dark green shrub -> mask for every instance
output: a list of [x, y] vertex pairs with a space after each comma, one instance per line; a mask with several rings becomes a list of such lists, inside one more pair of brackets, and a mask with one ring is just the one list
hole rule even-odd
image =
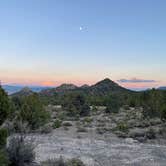
[[110, 98], [110, 102], [108, 103], [106, 108], [105, 111], [107, 113], [118, 113], [119, 110], [121, 106], [121, 102], [120, 102], [118, 97], [114, 96], [111, 96]]
[[66, 111], [69, 116], [85, 116], [89, 115], [90, 111], [90, 108], [86, 101], [85, 96], [79, 93], [69, 93], [71, 94], [66, 94], [66, 96], [64, 98], [62, 105], [63, 109]]
[[8, 161], [7, 153], [3, 150], [1, 148], [0, 153], [0, 166], [8, 166], [9, 164], [9, 159]]
[[87, 118], [84, 118], [83, 122], [86, 123], [90, 123], [94, 120], [93, 119], [89, 117], [85, 117]]
[[2, 89], [0, 85], [0, 125], [4, 122], [10, 113], [11, 109], [10, 101], [9, 100], [7, 95], [3, 89]]
[[16, 137], [12, 137], [9, 141], [9, 144], [7, 148], [8, 156], [9, 156], [10, 166], [26, 166], [27, 164], [31, 164], [34, 160], [35, 158], [34, 147], [30, 141], [26, 142], [24, 137], [22, 136], [14, 136]]
[[142, 107], [143, 105], [144, 111], [144, 113], [143, 111], [145, 117], [161, 117], [165, 115], [163, 113], [162, 115], [161, 109], [163, 108], [161, 108], [166, 101], [164, 101], [164, 97], [163, 92], [155, 89], [153, 89], [142, 93], [141, 98], [140, 96]]
[[118, 105], [114, 104], [111, 104], [107, 105], [107, 106], [105, 110], [106, 113], [118, 113], [120, 108]]
[[93, 105], [92, 108], [92, 112], [96, 112], [98, 110], [97, 107]]
[[84, 103], [81, 108], [81, 105], [80, 107], [80, 111], [79, 115], [82, 116], [88, 116], [90, 112], [90, 106], [89, 108], [88, 104]]
[[85, 166], [83, 162], [79, 159], [75, 158], [72, 159], [68, 161], [67, 162], [67, 166]]
[[54, 121], [53, 128], [55, 129], [61, 127], [62, 123], [62, 121], [61, 121], [57, 119], [57, 120]]
[[45, 124], [47, 125], [45, 125], [40, 128], [40, 132], [43, 134], [46, 134], [51, 133], [53, 129], [51, 125]]
[[66, 116], [67, 115], [63, 112], [59, 112], [61, 113], [58, 113], [57, 118], [61, 120], [61, 121], [65, 120]]
[[120, 122], [119, 124], [118, 122], [116, 129], [123, 132], [128, 132], [128, 127], [126, 123], [122, 122]]
[[130, 96], [129, 100], [128, 98], [128, 103], [129, 107], [136, 107], [137, 103], [137, 98], [134, 96]]
[[50, 159], [41, 163], [41, 166], [67, 166], [65, 162], [61, 156], [59, 159]]
[[2, 128], [1, 130], [0, 128], [0, 148], [3, 148], [6, 144], [6, 140], [8, 135], [8, 131], [7, 130]]
[[156, 137], [156, 135], [154, 129], [150, 128], [146, 133], [146, 137], [149, 139], [155, 139]]
[[129, 110], [130, 109], [129, 105], [125, 105], [123, 107], [125, 110]]
[[79, 113], [75, 106], [71, 104], [67, 105], [66, 104], [65, 110], [67, 111], [67, 115], [73, 117], [78, 115]]
[[81, 160], [76, 158], [70, 159], [66, 161], [63, 161], [65, 160], [61, 157], [58, 159], [50, 159], [41, 163], [41, 166], [85, 166], [85, 165]]
[[166, 120], [166, 104], [163, 104], [161, 107], [161, 111], [160, 109], [161, 113], [161, 118], [164, 120]]
[[36, 129], [43, 125], [47, 123], [50, 117], [49, 113], [46, 111], [45, 111], [44, 107], [39, 98], [38, 95], [34, 94], [35, 95], [32, 95], [25, 97], [21, 99], [20, 98], [21, 102], [20, 112], [18, 116], [18, 119], [23, 121], [24, 122], [28, 122], [29, 125], [31, 129]]

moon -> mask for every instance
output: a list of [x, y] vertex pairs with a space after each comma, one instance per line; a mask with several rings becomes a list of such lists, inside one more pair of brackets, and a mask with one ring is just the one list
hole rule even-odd
[[83, 29], [83, 27], [79, 27], [79, 30], [82, 31]]

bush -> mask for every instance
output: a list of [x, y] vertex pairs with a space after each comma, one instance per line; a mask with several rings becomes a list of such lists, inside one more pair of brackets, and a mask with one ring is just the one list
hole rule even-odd
[[0, 85], [0, 125], [5, 121], [9, 114], [11, 110], [11, 107], [10, 102], [7, 95], [3, 89], [2, 89]]
[[57, 121], [56, 119], [53, 125], [54, 130], [55, 129], [61, 127], [62, 123], [62, 121], [61, 121], [57, 119]]
[[66, 106], [65, 109], [67, 111], [67, 115], [71, 117], [74, 117], [78, 115], [79, 113], [77, 109], [76, 109], [74, 105], [70, 104]]
[[166, 104], [163, 104], [161, 107], [161, 118], [164, 120], [166, 120]]
[[8, 155], [9, 157], [10, 165], [13, 166], [25, 166], [27, 164], [31, 164], [34, 160], [35, 158], [34, 147], [30, 141], [29, 142], [25, 142], [25, 138], [22, 136], [14, 136], [16, 137], [12, 137], [9, 141], [9, 144], [7, 148]]
[[94, 120], [93, 119], [89, 117], [85, 117], [87, 118], [84, 118], [83, 122], [86, 123], [90, 123]]
[[97, 127], [96, 130], [97, 133], [101, 135], [105, 133], [106, 132], [103, 127]]
[[51, 126], [48, 124], [44, 125], [44, 126], [40, 128], [40, 132], [43, 134], [47, 134], [52, 132], [52, 126]]
[[76, 158], [74, 158], [68, 161], [67, 162], [67, 166], [85, 166], [83, 162], [80, 160]]
[[121, 103], [120, 103], [118, 98], [114, 96], [115, 97], [111, 96], [113, 97], [111, 98], [109, 103], [107, 105], [105, 112], [108, 113], [118, 113], [119, 110], [121, 106]]
[[125, 105], [124, 104], [123, 109], [128, 110], [130, 109], [129, 105]]
[[50, 117], [49, 113], [45, 111], [44, 106], [41, 102], [38, 96], [39, 95], [34, 94], [34, 95], [27, 96], [20, 99], [20, 112], [18, 116], [18, 119], [24, 122], [28, 122], [29, 125], [31, 129], [36, 129], [43, 125], [47, 123]]
[[62, 121], [65, 120], [66, 116], [67, 115], [63, 112], [61, 112], [57, 114], [59, 115], [56, 117]]
[[129, 103], [129, 107], [136, 107], [136, 101], [133, 97], [132, 99], [130, 99]]
[[85, 96], [79, 93], [69, 93], [71, 94], [66, 94], [66, 97], [65, 95], [64, 100], [62, 104], [63, 109], [66, 110], [67, 114], [70, 116], [85, 116], [89, 115], [90, 111], [90, 107], [88, 105], [86, 101]]
[[149, 139], [155, 139], [156, 137], [156, 136], [155, 132], [153, 128], [150, 128], [146, 133], [146, 137]]
[[164, 114], [164, 105], [166, 101], [166, 97], [164, 96], [166, 96], [165, 91], [161, 91], [154, 89], [151, 90], [143, 92], [141, 96], [140, 95], [141, 101], [141, 103], [144, 109], [144, 113], [143, 111], [145, 117], [160, 117], [161, 119], [165, 119], [166, 117]]
[[6, 145], [6, 141], [8, 134], [7, 130], [2, 128], [1, 130], [0, 128], [0, 148], [2, 148]]
[[9, 161], [7, 155], [5, 151], [1, 149], [0, 152], [0, 166], [8, 166], [9, 165]]
[[111, 104], [107, 105], [107, 106], [105, 110], [106, 113], [118, 113], [120, 107], [114, 105], [114, 106]]
[[85, 166], [83, 162], [80, 160], [75, 158], [65, 161], [64, 160], [61, 156], [59, 159], [50, 159], [41, 163], [41, 166]]
[[128, 127], [126, 123], [122, 122], [120, 122], [119, 124], [118, 122], [116, 129], [123, 132], [128, 132]]
[[82, 106], [81, 108], [80, 106], [80, 110], [79, 115], [82, 116], [88, 116], [90, 112], [90, 108], [88, 104], [84, 103]]
[[62, 157], [58, 158], [60, 159], [50, 159], [41, 163], [41, 166], [67, 166]]
[[13, 124], [14, 130], [14, 132], [19, 133], [27, 133], [31, 130], [30, 129], [28, 122], [24, 122], [20, 120], [21, 121], [17, 120], [14, 120]]
[[97, 112], [98, 111], [97, 107], [93, 105], [91, 109], [92, 111], [93, 112]]

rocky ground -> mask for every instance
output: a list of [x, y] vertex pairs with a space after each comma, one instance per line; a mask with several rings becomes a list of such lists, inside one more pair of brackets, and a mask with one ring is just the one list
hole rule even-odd
[[[135, 108], [121, 109], [119, 113], [113, 114], [107, 114], [103, 112], [103, 107], [99, 110], [94, 112], [91, 116], [82, 118], [79, 120], [73, 120], [67, 119], [63, 120], [61, 127], [53, 130], [47, 134], [29, 134], [27, 138], [32, 139], [35, 145], [36, 157], [36, 162], [44, 161], [51, 158], [58, 158], [61, 156], [67, 159], [75, 157], [81, 159], [86, 165], [91, 166], [120, 166], [118, 165], [127, 166], [165, 166], [166, 160], [166, 153], [165, 124], [159, 118], [144, 119], [141, 108]], [[52, 113], [53, 121], [60, 117], [56, 111]]]
[[74, 157], [79, 158], [86, 164], [90, 166], [101, 166], [99, 165], [108, 166], [117, 166], [121, 165], [128, 166], [132, 165], [135, 166], [165, 166], [166, 160], [166, 146], [162, 145], [142, 143], [135, 142], [131, 139], [121, 139], [113, 137], [109, 140], [102, 138], [93, 138], [93, 136], [89, 137], [85, 136], [85, 135], [80, 138], [76, 138], [76, 136], [72, 135], [70, 131], [57, 131], [50, 134], [44, 135], [33, 135], [33, 140], [36, 145], [36, 161], [41, 162], [39, 161], [44, 161], [51, 158], [59, 158], [61, 155], [65, 158], [72, 158]]

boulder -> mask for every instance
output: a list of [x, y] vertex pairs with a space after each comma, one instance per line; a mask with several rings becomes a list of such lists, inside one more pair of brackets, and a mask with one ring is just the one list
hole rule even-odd
[[129, 137], [135, 138], [138, 137], [144, 137], [146, 134], [146, 129], [134, 128], [135, 129], [131, 129], [129, 132]]
[[137, 143], [139, 141], [132, 139], [134, 138], [127, 138], [126, 137], [125, 142], [129, 144]]

